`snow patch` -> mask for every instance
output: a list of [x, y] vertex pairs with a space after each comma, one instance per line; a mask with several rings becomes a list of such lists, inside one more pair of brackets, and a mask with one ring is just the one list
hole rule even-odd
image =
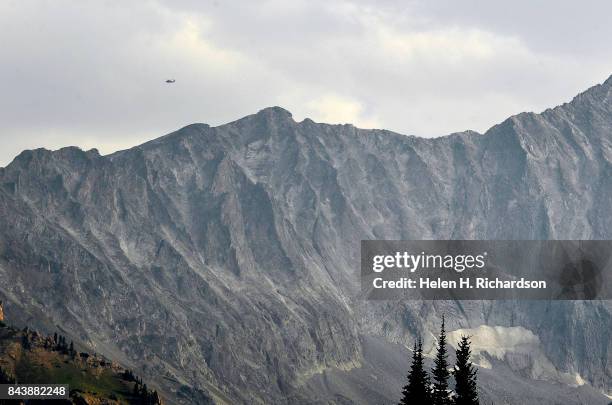
[[581, 386], [586, 384], [586, 381], [581, 377], [579, 373], [575, 373], [575, 378], [576, 386]]
[[450, 344], [456, 349], [461, 336], [470, 336], [472, 352], [478, 354], [485, 352], [491, 356], [501, 360], [509, 353], [532, 354], [539, 349], [540, 341], [538, 337], [529, 330], [521, 326], [513, 327], [492, 326], [482, 325], [478, 327], [470, 329], [459, 329], [448, 333], [448, 339]]
[[501, 360], [515, 371], [528, 374], [530, 378], [542, 380], [554, 381], [575, 387], [590, 384], [578, 372], [566, 371], [568, 372], [558, 370], [546, 355], [542, 348], [539, 337], [530, 330], [520, 326], [512, 327], [492, 326], [482, 325], [476, 328], [455, 330], [448, 333], [448, 342], [455, 350], [462, 336], [469, 336], [471, 341], [472, 361], [478, 366], [489, 369], [493, 367], [492, 359]]

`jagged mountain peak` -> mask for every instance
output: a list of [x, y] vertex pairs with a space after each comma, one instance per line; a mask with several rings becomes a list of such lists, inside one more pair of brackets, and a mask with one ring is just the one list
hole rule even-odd
[[[440, 313], [448, 314], [449, 328], [472, 328], [478, 325], [522, 326], [546, 343], [542, 349], [556, 371], [576, 373], [599, 390], [609, 390], [608, 342], [600, 333], [611, 328], [610, 303], [434, 302], [376, 304], [359, 300], [359, 240], [367, 239], [607, 239], [612, 238], [612, 180], [610, 176], [612, 113], [594, 101], [539, 114], [519, 114], [482, 135], [466, 133], [435, 139], [414, 138], [383, 131], [295, 121], [289, 112], [277, 106], [215, 128], [196, 123], [143, 145], [99, 159], [75, 148], [25, 152], [19, 160], [35, 159], [37, 164], [14, 165], [0, 173], [0, 299], [20, 309], [24, 319], [43, 308], [47, 317], [96, 346], [138, 366], [155, 364], [151, 374], [164, 377], [158, 382], [176, 392], [173, 382], [225, 396], [224, 403], [309, 403], [318, 395], [324, 404], [336, 394], [329, 387], [307, 391], [314, 375], [381, 369], [367, 360], [362, 335], [410, 346], [415, 336], [435, 336]], [[348, 389], [346, 395], [356, 404], [397, 402], [401, 384], [383, 373], [375, 377], [389, 385], [373, 384], [369, 373], [362, 381], [373, 389], [367, 393]], [[528, 357], [520, 365], [537, 371]]]
[[25, 150], [15, 157], [13, 160], [5, 169], [11, 168], [16, 166], [23, 167], [27, 167], [31, 165], [43, 165], [52, 160], [62, 161], [64, 160], [68, 161], [77, 159], [86, 159], [84, 160], [100, 158], [101, 156], [98, 149], [94, 148], [86, 151], [76, 146], [67, 146], [56, 150], [52, 150], [44, 148], [38, 148], [30, 150]]
[[553, 111], [567, 109], [604, 109], [608, 111], [612, 111], [612, 76], [611, 76], [601, 84], [597, 84], [580, 93], [573, 98], [569, 103], [565, 103], [559, 106], [549, 110]]
[[260, 110], [256, 115], [261, 116], [278, 119], [292, 119], [292, 113], [286, 109], [282, 107], [278, 106], [270, 106], [272, 107], [267, 107]]

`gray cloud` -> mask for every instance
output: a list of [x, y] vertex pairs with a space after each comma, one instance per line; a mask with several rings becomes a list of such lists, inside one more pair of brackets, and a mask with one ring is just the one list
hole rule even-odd
[[[281, 105], [293, 112], [297, 120], [308, 116], [318, 121], [351, 122], [363, 127], [382, 127], [404, 133], [433, 136], [466, 129], [483, 130], [510, 115], [525, 110], [541, 110], [568, 100], [575, 94], [612, 74], [612, 26], [606, 21], [612, 7], [607, 1], [582, 4], [545, 1], [490, 2], [468, 1], [283, 1], [201, 1], [85, 2], [73, 0], [41, 1], [11, 0], [0, 3], [0, 37], [2, 41], [0, 116], [0, 166], [7, 164], [22, 148], [74, 146], [97, 147], [106, 153], [142, 142], [192, 122], [220, 124], [254, 112], [266, 106]], [[178, 81], [173, 86], [163, 83], [170, 76]]]

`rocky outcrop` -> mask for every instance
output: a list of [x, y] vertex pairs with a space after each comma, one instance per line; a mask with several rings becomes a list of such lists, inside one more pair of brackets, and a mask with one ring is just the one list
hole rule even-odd
[[[130, 370], [125, 369], [99, 355], [75, 351], [72, 340], [69, 345], [64, 337], [57, 334], [46, 336], [26, 327], [22, 330], [0, 324], [0, 384], [45, 384], [56, 383], [69, 384], [68, 389], [62, 394], [55, 392], [49, 394], [65, 395], [65, 400], [43, 400], [42, 403], [58, 403], [84, 405], [103, 404], [107, 405], [136, 404], [164, 405], [157, 391], [153, 390]], [[2, 400], [3, 403], [23, 404], [27, 402], [16, 400]]]
[[601, 334], [612, 327], [610, 302], [365, 302], [359, 298], [359, 240], [364, 239], [610, 239], [612, 188], [612, 78], [568, 103], [540, 114], [527, 113], [514, 116], [484, 133], [464, 132], [430, 140], [379, 130], [362, 130], [349, 125], [326, 125], [307, 120], [295, 122], [290, 113], [276, 106], [217, 128], [197, 123], [146, 144], [107, 156], [74, 148], [26, 151], [0, 172], [0, 294], [25, 314], [61, 325], [98, 350], [128, 364], [135, 364], [177, 393], [182, 386], [208, 393], [219, 403], [283, 403], [306, 400], [300, 388], [325, 370], [349, 371], [364, 366], [363, 336], [381, 336], [384, 341], [410, 345], [416, 333], [426, 336], [437, 329], [440, 315], [446, 313], [450, 330], [482, 326], [526, 328], [543, 342], [542, 353], [560, 373], [576, 374], [601, 391], [611, 391], [612, 368], [610, 339]]

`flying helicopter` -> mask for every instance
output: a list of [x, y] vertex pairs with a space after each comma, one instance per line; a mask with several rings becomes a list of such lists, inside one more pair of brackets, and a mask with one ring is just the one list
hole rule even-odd
[[175, 83], [175, 79], [168, 79], [164, 82], [171, 84], [171, 83]]

